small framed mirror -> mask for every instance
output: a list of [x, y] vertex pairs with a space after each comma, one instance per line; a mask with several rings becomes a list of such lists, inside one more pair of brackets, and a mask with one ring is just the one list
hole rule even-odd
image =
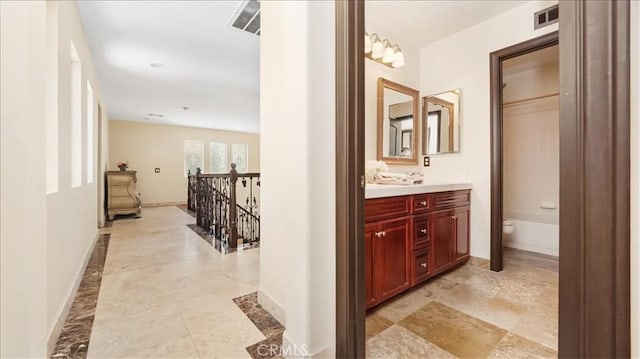
[[378, 119], [377, 136], [377, 159], [392, 164], [418, 164], [418, 155], [417, 134], [419, 134], [419, 91], [380, 77], [378, 81], [377, 115]]
[[422, 102], [423, 109], [422, 124], [423, 133], [422, 150], [423, 155], [430, 155], [448, 153], [456, 153], [460, 151], [460, 89], [457, 89], [437, 94], [423, 97]]

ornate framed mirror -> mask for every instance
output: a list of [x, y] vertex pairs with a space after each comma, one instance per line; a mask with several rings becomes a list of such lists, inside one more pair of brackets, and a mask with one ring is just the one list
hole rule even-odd
[[419, 132], [419, 91], [383, 78], [378, 78], [377, 107], [377, 159], [390, 164], [400, 164], [413, 165], [418, 164], [418, 144], [417, 140]]

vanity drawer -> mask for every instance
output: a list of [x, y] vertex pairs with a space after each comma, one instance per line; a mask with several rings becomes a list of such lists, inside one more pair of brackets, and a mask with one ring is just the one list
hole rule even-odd
[[432, 204], [431, 203], [431, 198], [430, 194], [419, 194], [413, 196], [413, 203], [414, 213], [420, 213], [425, 212], [431, 209]]
[[453, 191], [447, 192], [433, 193], [431, 197], [432, 202], [432, 206], [434, 210], [448, 209], [462, 206], [466, 206], [470, 204], [470, 190], [461, 190], [459, 191]]
[[420, 216], [415, 216], [414, 221], [414, 249], [417, 248], [426, 246], [428, 244], [429, 240], [428, 220], [429, 216], [427, 215], [418, 215]]
[[412, 287], [420, 283], [428, 278], [430, 273], [429, 268], [428, 260], [429, 248], [427, 247], [413, 252], [412, 263]]
[[371, 222], [389, 218], [402, 217], [411, 214], [411, 196], [404, 196], [400, 197], [392, 197], [372, 199], [365, 200], [365, 222]]

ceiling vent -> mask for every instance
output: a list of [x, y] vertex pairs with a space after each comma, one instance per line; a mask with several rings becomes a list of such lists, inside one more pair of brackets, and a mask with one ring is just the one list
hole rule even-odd
[[539, 11], [534, 14], [534, 29], [538, 29], [558, 22], [559, 16], [559, 5], [555, 5], [550, 7], [543, 10]]
[[232, 18], [231, 23], [231, 27], [259, 36], [260, 34], [260, 4], [259, 0], [247, 0], [242, 2], [240, 6]]

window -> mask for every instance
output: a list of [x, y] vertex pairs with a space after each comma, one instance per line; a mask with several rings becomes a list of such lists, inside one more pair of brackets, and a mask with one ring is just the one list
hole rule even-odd
[[184, 143], [184, 175], [186, 178], [189, 171], [193, 174], [195, 174], [198, 167], [203, 169], [204, 165], [203, 155], [204, 149], [204, 145], [202, 141], [194, 141], [186, 140]]
[[94, 168], [93, 164], [94, 158], [94, 148], [93, 144], [94, 140], [94, 135], [93, 131], [94, 125], [94, 111], [93, 107], [94, 101], [94, 97], [93, 90], [88, 80], [87, 82], [87, 103], [86, 126], [86, 134], [87, 138], [86, 143], [87, 149], [86, 153], [87, 153], [86, 163], [87, 169], [87, 183], [93, 183]]
[[82, 94], [81, 88], [82, 84], [81, 80], [82, 72], [80, 59], [76, 49], [72, 41], [70, 44], [71, 76], [70, 92], [71, 98], [71, 187], [79, 187], [82, 183], [82, 134], [81, 130], [82, 106], [81, 100]]
[[211, 142], [210, 145], [210, 167], [211, 173], [226, 173], [230, 170], [227, 166], [227, 143], [215, 143]]
[[232, 144], [232, 162], [236, 164], [236, 170], [240, 173], [248, 173], [248, 145], [244, 144]]

